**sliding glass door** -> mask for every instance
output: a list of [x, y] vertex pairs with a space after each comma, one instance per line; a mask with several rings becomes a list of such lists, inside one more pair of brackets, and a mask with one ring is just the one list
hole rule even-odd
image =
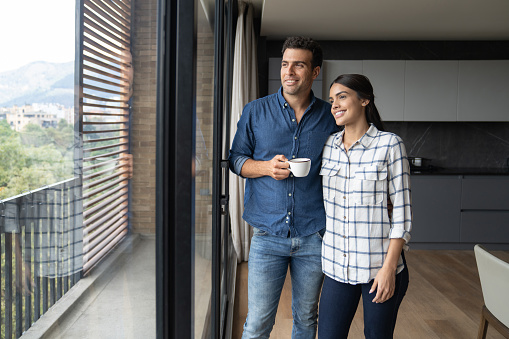
[[234, 295], [230, 292], [234, 279], [232, 267], [236, 267], [236, 260], [232, 257], [228, 221], [228, 165], [226, 160], [229, 146], [225, 141], [230, 139], [224, 132], [228, 122], [231, 92], [230, 77], [232, 64], [231, 57], [234, 21], [236, 17], [236, 2], [228, 5], [221, 1], [159, 0], [158, 82], [157, 159], [157, 216], [156, 220], [157, 258], [157, 338], [228, 338]]

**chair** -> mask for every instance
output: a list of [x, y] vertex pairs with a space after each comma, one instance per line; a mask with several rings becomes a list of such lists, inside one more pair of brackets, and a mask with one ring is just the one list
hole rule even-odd
[[478, 338], [486, 338], [488, 323], [492, 326], [506, 338], [509, 338], [509, 264], [487, 252], [481, 245], [475, 245], [474, 249], [484, 300], [481, 317], [481, 321], [478, 333]]

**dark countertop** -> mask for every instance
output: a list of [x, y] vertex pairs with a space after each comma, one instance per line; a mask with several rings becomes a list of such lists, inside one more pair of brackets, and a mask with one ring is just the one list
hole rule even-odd
[[420, 169], [411, 167], [411, 175], [502, 175], [509, 176], [509, 168], [450, 168], [432, 167]]

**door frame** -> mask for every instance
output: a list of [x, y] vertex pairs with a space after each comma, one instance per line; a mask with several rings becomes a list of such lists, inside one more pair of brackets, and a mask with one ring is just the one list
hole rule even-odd
[[192, 170], [193, 141], [195, 137], [195, 120], [194, 101], [195, 93], [194, 76], [196, 67], [195, 48], [196, 21], [195, 16], [195, 1], [183, 0], [158, 0], [157, 82], [156, 210], [156, 338], [193, 338], [194, 294], [193, 270], [194, 266], [194, 223], [193, 219], [194, 209], [193, 175]]
[[[194, 241], [194, 201], [195, 197], [193, 165], [195, 150], [196, 124], [196, 86], [197, 18], [195, 6], [200, 6], [198, 0], [158, 0], [157, 90], [156, 203], [156, 338], [194, 338]], [[230, 241], [228, 207], [228, 164], [225, 159], [229, 146], [229, 132], [233, 44], [237, 7], [236, 0], [225, 6], [224, 0], [216, 0], [214, 19], [214, 98], [212, 212], [212, 271], [210, 311], [208, 327], [204, 331], [211, 338], [218, 339], [226, 337], [227, 310], [234, 306], [227, 300], [233, 283], [228, 279], [229, 265], [237, 265], [229, 260]], [[225, 16], [226, 9], [231, 15]]]

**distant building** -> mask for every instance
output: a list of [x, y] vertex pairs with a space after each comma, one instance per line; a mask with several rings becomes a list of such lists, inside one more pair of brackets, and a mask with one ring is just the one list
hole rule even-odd
[[13, 130], [22, 131], [26, 125], [30, 123], [38, 125], [44, 128], [52, 127], [56, 127], [58, 124], [58, 119], [56, 114], [52, 113], [48, 113], [39, 109], [36, 109], [31, 105], [16, 106], [16, 105], [6, 110], [3, 110], [2, 115], [5, 115], [5, 118]]

